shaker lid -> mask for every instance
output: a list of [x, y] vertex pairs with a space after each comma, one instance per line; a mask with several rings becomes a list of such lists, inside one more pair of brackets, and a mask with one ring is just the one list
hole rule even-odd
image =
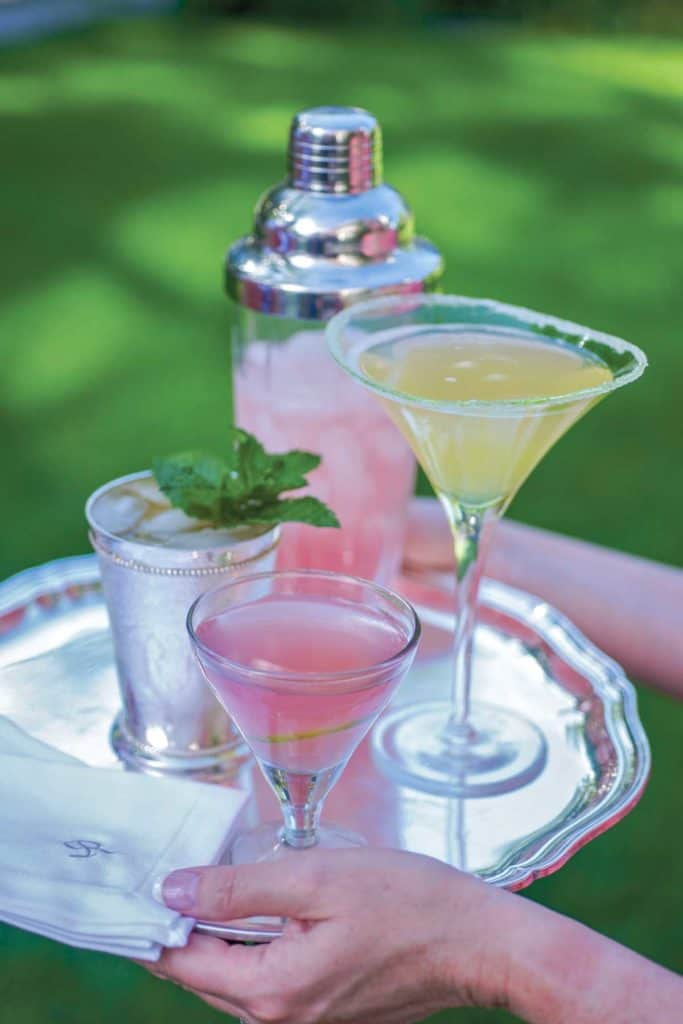
[[325, 320], [352, 302], [381, 293], [418, 292], [433, 288], [444, 269], [439, 251], [426, 240], [415, 237], [413, 214], [398, 192], [382, 182], [382, 146], [380, 125], [368, 111], [351, 107], [319, 107], [299, 112], [293, 119], [289, 139], [288, 178], [263, 196], [256, 207], [253, 232], [236, 242], [228, 252], [226, 262], [226, 290], [238, 303], [258, 311], [284, 317]]
[[382, 180], [382, 144], [380, 127], [375, 117], [363, 109], [326, 106], [301, 111], [294, 117], [291, 125], [288, 158], [290, 180], [292, 187], [314, 192], [340, 194], [357, 194], [380, 184]]

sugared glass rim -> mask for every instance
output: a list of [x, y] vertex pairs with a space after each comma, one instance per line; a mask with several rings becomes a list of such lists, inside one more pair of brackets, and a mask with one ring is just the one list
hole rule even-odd
[[[188, 610], [186, 624], [192, 643], [212, 661], [225, 668], [247, 675], [255, 681], [263, 681], [276, 679], [290, 682], [318, 680], [322, 682], [351, 681], [389, 668], [403, 659], [417, 646], [421, 633], [421, 622], [412, 604], [396, 592], [361, 577], [319, 570], [298, 570], [294, 569], [241, 575], [209, 589], [197, 597]], [[202, 603], [208, 602], [218, 594], [241, 585], [269, 580], [283, 580], [299, 579], [320, 580], [347, 585], [360, 586], [367, 588], [407, 613], [412, 624], [409, 637], [399, 650], [381, 662], [373, 662], [356, 669], [331, 672], [257, 669], [219, 654], [199, 638], [193, 622], [196, 613]]]
[[[367, 388], [402, 404], [440, 412], [456, 412], [466, 414], [489, 413], [559, 406], [576, 401], [597, 398], [629, 383], [641, 376], [648, 364], [647, 356], [639, 347], [618, 337], [526, 308], [503, 303], [490, 299], [435, 293], [410, 295], [388, 295], [355, 304], [331, 318], [326, 327], [326, 335], [330, 352], [342, 368]], [[350, 324], [368, 314], [375, 314], [379, 320], [383, 311], [394, 320], [400, 320], [403, 314], [407, 331], [401, 337], [411, 337], [410, 316], [417, 308], [442, 307], [462, 310], [479, 306], [490, 316], [490, 323], [485, 318], [482, 323], [454, 320], [430, 325], [437, 329], [470, 326], [474, 332], [496, 329], [500, 332], [523, 329], [532, 336], [560, 341], [581, 348], [595, 356], [586, 343], [591, 342], [621, 354], [630, 353], [634, 364], [624, 373], [614, 370], [612, 379], [596, 386], [562, 394], [540, 396], [531, 398], [446, 400], [427, 399], [383, 385], [367, 376], [358, 366], [358, 356], [370, 349], [370, 343], [359, 346], [349, 355], [344, 350], [344, 333]], [[430, 326], [428, 321], [423, 324], [416, 321], [414, 328], [421, 331]], [[382, 331], [378, 323], [377, 336]]]

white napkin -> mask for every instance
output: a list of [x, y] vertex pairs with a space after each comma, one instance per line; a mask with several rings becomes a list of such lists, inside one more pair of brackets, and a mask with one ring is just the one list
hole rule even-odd
[[130, 772], [93, 768], [28, 736], [7, 719], [0, 716], [0, 920], [70, 945], [153, 961], [159, 958], [163, 946], [184, 946], [195, 922], [163, 906], [153, 896], [154, 881], [176, 868], [217, 862], [247, 796], [245, 792], [197, 782], [154, 778]]

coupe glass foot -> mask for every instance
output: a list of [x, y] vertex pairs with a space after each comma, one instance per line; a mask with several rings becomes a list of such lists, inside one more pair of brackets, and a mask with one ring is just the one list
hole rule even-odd
[[545, 765], [547, 749], [545, 737], [536, 724], [513, 711], [493, 705], [476, 704], [472, 706], [467, 737], [454, 736], [448, 728], [453, 707], [445, 701], [405, 706], [386, 716], [375, 729], [373, 736], [374, 756], [383, 772], [398, 783], [438, 795], [465, 797], [495, 796], [515, 790], [533, 782]]

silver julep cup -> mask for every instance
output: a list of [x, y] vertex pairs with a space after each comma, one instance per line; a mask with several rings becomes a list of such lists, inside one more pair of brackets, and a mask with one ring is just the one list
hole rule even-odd
[[97, 556], [112, 633], [122, 708], [112, 727], [111, 740], [116, 753], [127, 766], [148, 772], [218, 776], [234, 773], [251, 755], [231, 720], [211, 692], [194, 659], [186, 629], [186, 614], [192, 602], [210, 587], [236, 576], [273, 570], [279, 536], [279, 527], [235, 530], [227, 543], [222, 530], [220, 544], [200, 548], [164, 546], [111, 533], [96, 516], [97, 501], [116, 487], [153, 478], [149, 471], [114, 479], [96, 490], [86, 502], [86, 516], [90, 529], [89, 537]]

